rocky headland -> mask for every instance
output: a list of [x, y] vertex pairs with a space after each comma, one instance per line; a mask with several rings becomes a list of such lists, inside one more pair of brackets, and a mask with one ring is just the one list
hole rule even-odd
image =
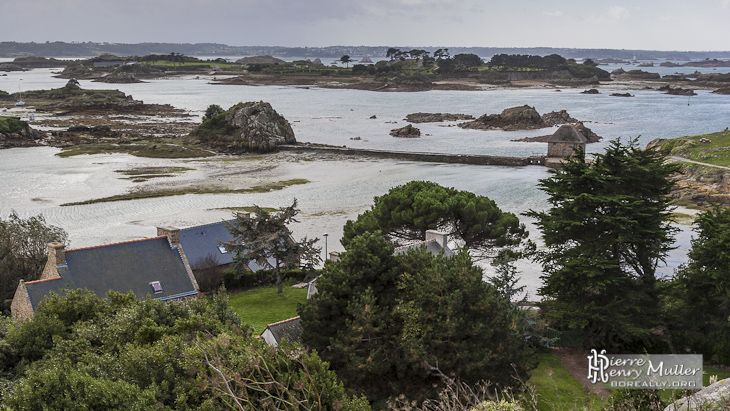
[[67, 147], [90, 143], [112, 145], [123, 145], [142, 140], [175, 139], [182, 135], [186, 135], [194, 126], [190, 121], [190, 115], [169, 105], [145, 104], [118, 90], [92, 90], [82, 89], [76, 81], [70, 80], [63, 88], [36, 91], [32, 90], [22, 93], [25, 104], [22, 108], [15, 107], [13, 99], [0, 99], [0, 108], [9, 115], [22, 116], [28, 128], [23, 131], [12, 131], [13, 135], [4, 135], [4, 141], [0, 147], [20, 147], [44, 145], [59, 147]]
[[295, 136], [290, 124], [285, 118], [275, 111], [269, 103], [261, 101], [259, 102], [248, 102], [235, 105], [226, 111], [207, 119], [190, 133], [189, 137], [195, 142], [218, 151], [233, 153], [256, 152], [271, 152], [283, 144], [296, 144]]
[[0, 117], [0, 149], [18, 147], [30, 147], [40, 145], [40, 141], [44, 137], [43, 133], [31, 128], [27, 122], [23, 121], [16, 117]]

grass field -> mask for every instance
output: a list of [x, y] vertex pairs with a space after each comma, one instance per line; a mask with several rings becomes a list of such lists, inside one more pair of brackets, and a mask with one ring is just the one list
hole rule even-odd
[[705, 163], [721, 166], [730, 166], [730, 131], [726, 130], [714, 133], [702, 135], [689, 136], [668, 140], [661, 143], [660, 150], [673, 156], [678, 156]]
[[601, 410], [602, 400], [594, 394], [587, 392], [578, 380], [574, 377], [563, 367], [559, 358], [553, 353], [538, 354], [539, 366], [531, 371], [528, 383], [534, 387], [537, 394], [537, 406], [540, 411], [567, 410], [581, 410], [585, 409], [592, 410]]
[[277, 288], [275, 284], [271, 286], [259, 287], [235, 294], [229, 295], [229, 304], [242, 318], [244, 323], [249, 324], [254, 327], [254, 335], [258, 335], [263, 332], [268, 324], [280, 321], [297, 316], [297, 304], [306, 301], [307, 289], [294, 289], [284, 285], [282, 294], [277, 294]]

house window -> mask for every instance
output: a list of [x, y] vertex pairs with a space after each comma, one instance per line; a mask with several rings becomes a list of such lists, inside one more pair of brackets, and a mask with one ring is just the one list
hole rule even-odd
[[150, 286], [151, 285], [154, 292], [154, 294], [159, 294], [163, 292], [162, 287], [159, 281], [150, 282]]
[[218, 246], [219, 251], [223, 254], [227, 254], [228, 252], [225, 247], [225, 246], [221, 244], [221, 245]]

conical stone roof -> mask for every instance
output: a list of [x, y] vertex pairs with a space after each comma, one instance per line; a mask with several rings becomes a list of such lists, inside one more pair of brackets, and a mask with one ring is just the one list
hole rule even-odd
[[564, 124], [548, 139], [548, 143], [556, 143], [560, 142], [565, 143], [587, 143], [587, 139], [572, 125]]

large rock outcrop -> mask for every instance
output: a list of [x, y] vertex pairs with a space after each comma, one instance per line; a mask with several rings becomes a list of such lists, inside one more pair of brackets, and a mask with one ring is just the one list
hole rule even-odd
[[573, 118], [568, 114], [566, 110], [561, 110], [543, 114], [541, 117], [544, 123], [548, 126], [562, 125], [563, 124], [577, 123], [578, 121], [577, 119]]
[[496, 129], [509, 131], [510, 130], [523, 130], [543, 128], [547, 126], [538, 112], [532, 107], [525, 105], [524, 106], [514, 107], [506, 109], [500, 114], [485, 114], [472, 121], [458, 124], [460, 128], [487, 130]]
[[414, 127], [410, 124], [409, 124], [401, 128], [391, 130], [389, 134], [394, 137], [415, 138], [420, 137], [421, 133], [418, 128]]
[[[589, 128], [585, 126], [582, 122], [578, 122], [573, 125], [577, 131], [585, 137], [587, 143], [594, 143], [599, 142], [603, 137], [599, 136]], [[547, 142], [552, 135], [543, 135], [545, 136], [530, 137], [526, 137], [518, 139], [511, 140], [509, 141], [522, 142]], [[570, 121], [565, 123], [557, 123], [560, 124], [570, 124]]]
[[411, 123], [430, 123], [434, 122], [455, 121], [473, 120], [475, 118], [471, 115], [465, 114], [437, 113], [423, 113], [420, 112], [416, 113], [411, 113], [406, 116], [405, 120]]
[[23, 147], [29, 147], [41, 145], [39, 141], [43, 138], [43, 134], [37, 130], [31, 128], [27, 122], [23, 121], [16, 117], [0, 117], [0, 149], [4, 148]]
[[702, 410], [722, 410], [730, 401], [730, 379], [723, 379], [687, 397], [684, 397], [672, 404], [666, 407], [664, 411], [679, 411]]
[[268, 102], [253, 102], [239, 103], [225, 112], [205, 121], [191, 133], [192, 137], [197, 138], [200, 142], [218, 150], [229, 152], [269, 152], [277, 149], [280, 144], [296, 144], [294, 133], [288, 121], [274, 110]]

